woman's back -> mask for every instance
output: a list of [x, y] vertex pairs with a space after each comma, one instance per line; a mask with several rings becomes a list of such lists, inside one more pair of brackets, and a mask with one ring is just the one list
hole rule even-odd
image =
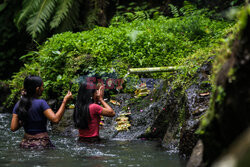
[[[79, 141], [88, 141], [93, 139], [98, 140], [99, 138], [99, 127], [101, 119], [101, 115], [111, 117], [115, 116], [115, 113], [113, 109], [103, 100], [104, 90], [104, 86], [100, 86], [98, 90], [94, 89], [89, 89], [90, 85], [90, 83], [83, 82], [80, 86], [78, 92], [77, 99], [73, 116], [75, 125], [75, 127], [79, 129]], [[98, 105], [97, 103], [101, 104], [102, 106]]]
[[90, 118], [91, 118], [88, 122], [88, 128], [84, 129], [79, 129], [79, 136], [82, 137], [95, 137], [99, 136], [99, 126], [101, 118], [100, 116], [103, 109], [102, 107], [97, 104], [93, 103], [94, 104], [90, 104], [89, 107]]
[[[28, 118], [24, 125], [24, 129], [26, 133], [34, 135], [35, 134], [43, 132], [46, 132], [47, 119], [44, 114], [43, 112], [48, 109], [50, 108], [46, 101], [42, 99], [37, 99], [33, 98], [31, 102], [31, 106], [28, 111]], [[17, 108], [18, 110], [19, 101], [15, 106], [13, 110], [13, 114], [17, 114]]]
[[61, 119], [64, 113], [67, 101], [72, 98], [72, 94], [69, 90], [66, 96], [65, 96], [63, 101], [60, 107], [56, 113], [54, 113], [45, 100], [37, 98], [41, 96], [44, 91], [42, 78], [38, 76], [27, 76], [24, 80], [23, 89], [21, 98], [14, 107], [12, 117], [10, 129], [14, 132], [17, 131], [20, 127], [24, 127], [25, 133], [23, 139], [20, 144], [20, 147], [25, 148], [45, 148], [54, 147], [50, 140], [47, 131], [47, 119], [54, 123], [58, 123]]

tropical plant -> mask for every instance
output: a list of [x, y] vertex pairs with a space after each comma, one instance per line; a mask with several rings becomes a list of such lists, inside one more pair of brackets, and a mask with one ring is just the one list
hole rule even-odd
[[[122, 78], [127, 74], [128, 68], [141, 67], [175, 66], [187, 63], [190, 65], [195, 64], [189, 69], [183, 75], [187, 74], [198, 68], [200, 64], [194, 59], [190, 60], [190, 56], [199, 51], [207, 49], [209, 51], [213, 49], [212, 44], [218, 43], [225, 34], [225, 30], [231, 27], [231, 22], [224, 21], [212, 20], [204, 15], [200, 15], [200, 12], [196, 12], [196, 15], [181, 16], [176, 18], [168, 18], [161, 16], [156, 19], [137, 19], [131, 22], [116, 24], [109, 27], [97, 27], [92, 30], [75, 33], [67, 32], [55, 35], [47, 40], [43, 45], [39, 46], [38, 51], [32, 52], [22, 57], [26, 64], [20, 71], [13, 76], [13, 80], [11, 81], [12, 93], [6, 104], [13, 105], [15, 98], [22, 87], [23, 77], [29, 74], [33, 74], [40, 75], [44, 80], [45, 89], [44, 98], [49, 99], [63, 99], [62, 94], [68, 90], [70, 81], [76, 81], [73, 87], [72, 91], [76, 92], [77, 84], [77, 80], [83, 76], [87, 76], [109, 74], [115, 72], [118, 78]], [[143, 77], [168, 77], [163, 73], [157, 74], [148, 74]]]
[[97, 25], [102, 26], [107, 26], [107, 24], [106, 9], [109, 4], [109, 1], [111, 0], [88, 0], [87, 2], [90, 9], [89, 8], [88, 13], [85, 22], [85, 27], [89, 28], [93, 28]]
[[58, 28], [58, 30], [71, 30], [77, 22], [77, 21], [79, 14], [79, 6], [80, 0], [24, 0], [22, 4], [22, 9], [19, 13], [15, 20], [16, 25], [20, 29], [24, 27], [26, 27], [27, 32], [33, 37], [31, 38], [35, 38], [40, 34], [47, 29], [52, 30]]
[[117, 6], [116, 9], [117, 10], [115, 15], [111, 20], [111, 24], [116, 25], [114, 24], [119, 24], [136, 20], [141, 20], [150, 19], [154, 18], [155, 19], [164, 14], [160, 11], [160, 7], [158, 7], [150, 8], [148, 2], [144, 2], [140, 4], [139, 4], [135, 2], [131, 2], [127, 5], [129, 6], [121, 5]]

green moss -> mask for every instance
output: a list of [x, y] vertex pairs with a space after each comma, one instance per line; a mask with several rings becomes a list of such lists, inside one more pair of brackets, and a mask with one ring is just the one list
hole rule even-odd
[[186, 120], [185, 114], [186, 114], [185, 108], [183, 105], [182, 107], [179, 111], [179, 115], [178, 119], [179, 125], [179, 129], [181, 129]]
[[[234, 41], [238, 39], [239, 33], [245, 26], [247, 18], [247, 15], [250, 14], [250, 5], [249, 5], [245, 7], [244, 7], [240, 10], [236, 12], [236, 17], [238, 21], [235, 25], [235, 26], [228, 30], [228, 37], [223, 40], [222, 41], [220, 48], [215, 50], [215, 52], [217, 55], [213, 64], [213, 70], [211, 78], [213, 88], [212, 92], [212, 96], [210, 99], [210, 103], [208, 112], [206, 114], [202, 120], [201, 124], [199, 128], [196, 133], [205, 136], [209, 136], [211, 137], [208, 133], [206, 129], [210, 126], [211, 126], [211, 122], [219, 117], [216, 111], [215, 110], [215, 105], [218, 104], [218, 105], [222, 104], [223, 100], [226, 95], [224, 89], [221, 85], [217, 85], [215, 84], [218, 78], [217, 79], [218, 74], [222, 67], [229, 58], [229, 57], [232, 53], [232, 46]], [[231, 82], [236, 79], [234, 75], [237, 69], [231, 67], [226, 75], [229, 80], [229, 82]]]
[[235, 80], [236, 80], [236, 76], [235, 75], [236, 69], [234, 68], [230, 68], [230, 69], [227, 75], [228, 77], [228, 79], [230, 83]]
[[215, 100], [216, 103], [221, 104], [222, 104], [223, 101], [225, 96], [226, 96], [226, 94], [223, 87], [222, 86], [218, 86], [217, 89], [217, 96]]

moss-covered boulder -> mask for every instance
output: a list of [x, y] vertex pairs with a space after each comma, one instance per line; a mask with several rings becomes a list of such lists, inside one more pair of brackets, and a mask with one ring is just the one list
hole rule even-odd
[[232, 47], [232, 51], [223, 65], [216, 78], [216, 86], [210, 106], [209, 113], [204, 121], [200, 130], [201, 138], [204, 144], [203, 165], [208, 166], [224, 152], [225, 152], [232, 143], [250, 124], [250, 114], [249, 110], [250, 104], [250, 82], [249, 78], [250, 68], [250, 39], [249, 41], [250, 33], [250, 11], [248, 6], [241, 11], [240, 32], [237, 37], [234, 41]]

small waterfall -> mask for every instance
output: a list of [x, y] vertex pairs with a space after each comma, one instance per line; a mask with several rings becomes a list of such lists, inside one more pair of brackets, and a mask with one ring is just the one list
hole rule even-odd
[[131, 72], [127, 72], [123, 78], [124, 82], [125, 81], [130, 73]]

